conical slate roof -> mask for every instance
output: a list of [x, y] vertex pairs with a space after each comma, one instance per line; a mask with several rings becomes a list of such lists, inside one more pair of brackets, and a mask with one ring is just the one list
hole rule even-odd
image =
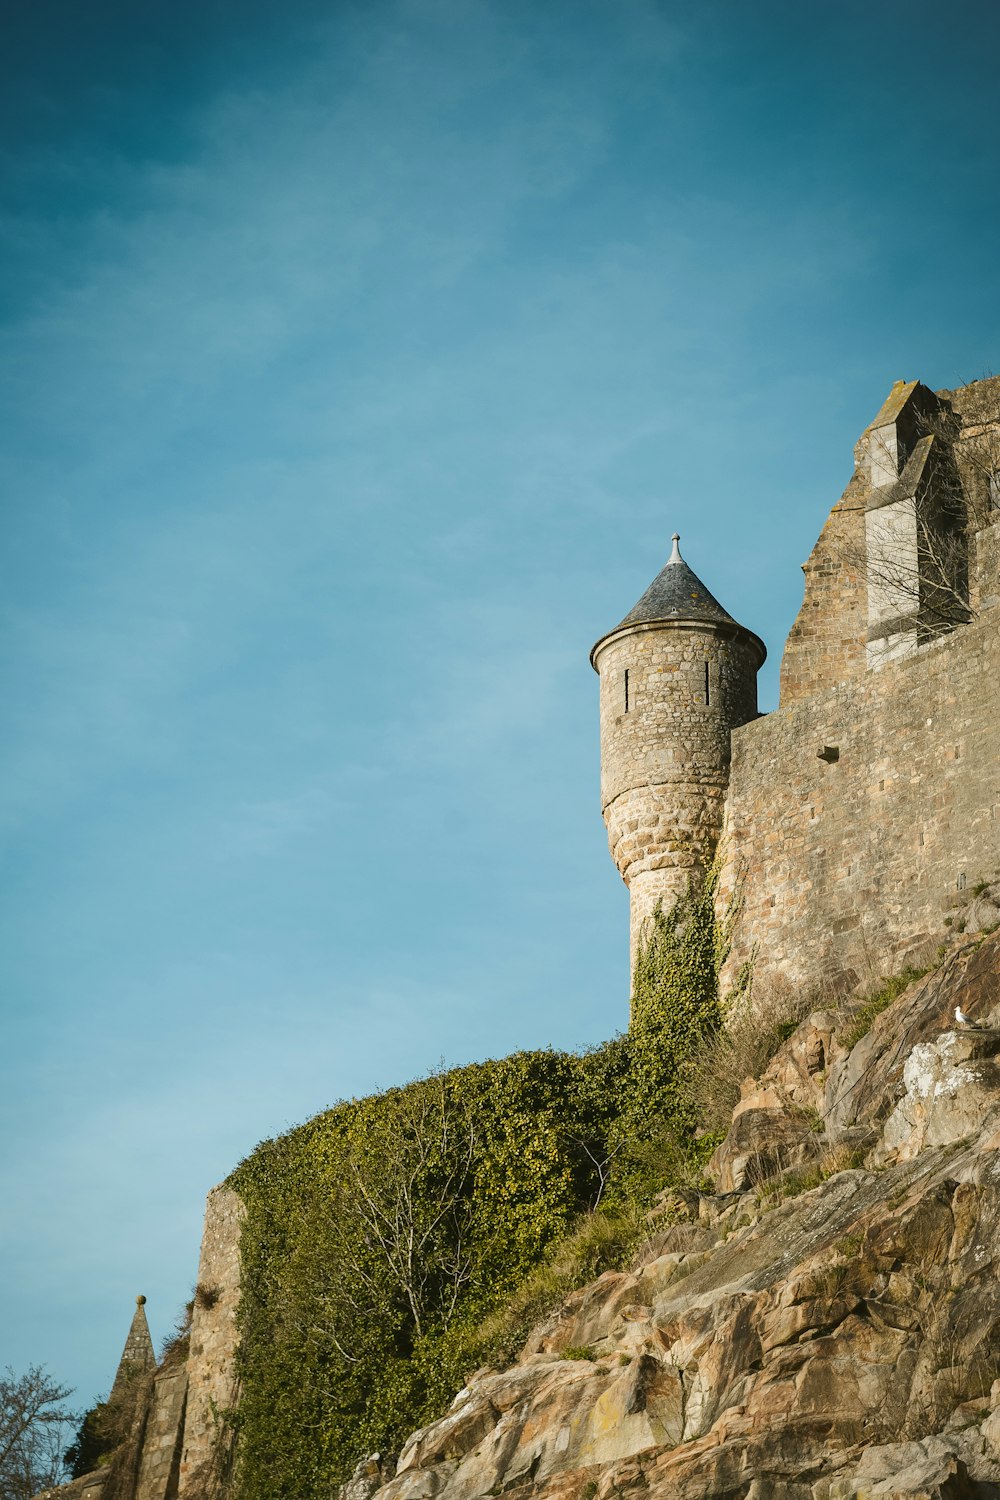
[[635, 623], [668, 619], [703, 620], [736, 625], [736, 621], [719, 603], [681, 557], [679, 549], [679, 534], [674, 532], [672, 553], [667, 563], [634, 607], [624, 618], [616, 629]]
[[759, 643], [763, 655], [767, 653], [760, 639], [739, 624], [714, 597], [682, 558], [679, 549], [679, 534], [673, 533], [673, 549], [667, 563], [636, 604], [614, 629], [600, 638], [591, 654], [592, 663], [597, 648], [612, 635], [631, 626], [657, 622], [707, 622], [726, 625], [745, 632]]
[[111, 1394], [112, 1398], [134, 1378], [147, 1373], [155, 1368], [156, 1363], [154, 1350], [144, 1309], [146, 1298], [141, 1295], [136, 1298], [136, 1308], [115, 1378]]

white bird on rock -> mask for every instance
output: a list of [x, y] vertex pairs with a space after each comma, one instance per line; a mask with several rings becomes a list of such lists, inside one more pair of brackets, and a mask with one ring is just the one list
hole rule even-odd
[[960, 1006], [955, 1006], [955, 1016], [956, 1020], [960, 1026], [968, 1026], [972, 1024], [970, 1020], [963, 1012]]

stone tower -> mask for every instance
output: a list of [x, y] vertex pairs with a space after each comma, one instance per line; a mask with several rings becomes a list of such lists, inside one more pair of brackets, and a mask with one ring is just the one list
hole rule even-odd
[[630, 892], [630, 952], [633, 967], [644, 924], [660, 898], [667, 905], [685, 890], [689, 877], [703, 870], [714, 854], [723, 825], [724, 803], [729, 779], [731, 730], [757, 717], [756, 675], [767, 654], [762, 640], [736, 622], [701, 583], [681, 557], [675, 533], [672, 554], [663, 569], [623, 621], [596, 642], [590, 658], [600, 680], [601, 791], [611, 854]]

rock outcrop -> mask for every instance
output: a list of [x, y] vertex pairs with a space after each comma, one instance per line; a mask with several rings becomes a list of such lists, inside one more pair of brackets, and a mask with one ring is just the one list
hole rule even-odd
[[[718, 1193], [702, 1197], [685, 1220], [663, 1228], [629, 1271], [607, 1273], [571, 1297], [532, 1336], [512, 1369], [478, 1371], [441, 1420], [412, 1435], [393, 1468], [375, 1455], [342, 1492], [353, 1500], [463, 1500], [504, 1494], [514, 1500], [599, 1500], [643, 1494], [681, 1500], [865, 1500], [870, 1497], [1000, 1496], [1000, 935], [956, 951], [938, 971], [912, 985], [848, 1047], [850, 1020], [819, 1010], [800, 1025], [759, 1080], [748, 1082], [727, 1137], [712, 1159]], [[974, 1024], [955, 1027], [956, 1004]]]

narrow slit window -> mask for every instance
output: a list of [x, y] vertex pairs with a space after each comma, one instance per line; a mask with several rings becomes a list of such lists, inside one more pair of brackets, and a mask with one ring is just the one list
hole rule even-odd
[[704, 701], [706, 706], [710, 706], [710, 664], [706, 661], [704, 667]]
[[624, 710], [627, 714], [630, 708], [629, 695], [629, 669], [625, 669], [624, 676]]

